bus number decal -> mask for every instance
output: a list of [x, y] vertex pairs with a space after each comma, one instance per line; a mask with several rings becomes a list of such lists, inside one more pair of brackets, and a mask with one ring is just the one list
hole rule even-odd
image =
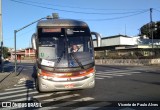
[[66, 88], [73, 88], [74, 86], [74, 84], [67, 84], [63, 86]]
[[44, 57], [44, 53], [40, 53], [40, 57]]

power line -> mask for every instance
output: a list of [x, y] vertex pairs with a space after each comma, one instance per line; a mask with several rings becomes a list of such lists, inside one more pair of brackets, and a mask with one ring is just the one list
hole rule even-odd
[[[19, 37], [23, 37], [23, 35], [32, 34], [30, 32], [34, 31], [35, 27], [34, 27], [30, 29], [29, 30], [22, 33], [17, 36]], [[7, 38], [3, 38], [6, 40], [10, 40], [15, 38], [13, 37], [9, 37]]]
[[[79, 13], [84, 14], [102, 14], [100, 15], [109, 14], [130, 14], [130, 15], [123, 16], [111, 18], [96, 19], [84, 19], [82, 20], [91, 21], [101, 21], [112, 20], [125, 18], [137, 15], [144, 13], [148, 11], [148, 8], [147, 10], [139, 11], [130, 12], [118, 13], [92, 13], [86, 12], [72, 11], [66, 10], [56, 9], [48, 7], [37, 5], [28, 3], [15, 0], [11, 0], [11, 1], [23, 4], [33, 6], [47, 9], [61, 11], [73, 13], [77, 13], [75, 14]], [[132, 12], [134, 14], [131, 14]], [[38, 2], [33, 2], [36, 3]]]
[[102, 9], [96, 8], [90, 8], [82, 7], [84, 8], [80, 7], [70, 6], [64, 5], [50, 4], [49, 4], [45, 2], [37, 2], [33, 1], [35, 2], [29, 0], [25, 0], [27, 3], [27, 1], [31, 3], [34, 3], [43, 5], [54, 6], [63, 7], [64, 9], [64, 7], [68, 8], [72, 8], [73, 10], [73, 8], [77, 9], [81, 9], [86, 10], [86, 9], [91, 10], [141, 10], [141, 11], [145, 9], [110, 9], [100, 8]]
[[[15, 0], [11, 0], [11, 1], [16, 2], [21, 4], [30, 5], [28, 6], [33, 6], [37, 7], [42, 8], [53, 10], [59, 11], [72, 13], [81, 14], [91, 14], [104, 15], [118, 14], [128, 14], [132, 13], [143, 12], [141, 11], [136, 11], [132, 12], [134, 11], [130, 12], [116, 13], [97, 13], [89, 12], [75, 11], [65, 10], [59, 9], [48, 7], [38, 5], [24, 2], [19, 1]], [[144, 11], [144, 10], [143, 9], [143, 11]]]
[[160, 12], [160, 10], [154, 9], [156, 11]]
[[80, 20], [91, 21], [100, 21], [98, 22], [102, 21], [113, 20], [119, 19], [126, 18], [134, 16], [141, 14], [142, 14], [149, 11], [148, 9], [147, 11], [143, 11], [143, 12], [130, 15], [123, 16], [111, 18], [97, 19], [82, 19]]

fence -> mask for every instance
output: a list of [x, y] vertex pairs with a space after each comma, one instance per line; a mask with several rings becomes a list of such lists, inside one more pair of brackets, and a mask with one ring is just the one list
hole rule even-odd
[[156, 65], [160, 64], [160, 59], [97, 59], [96, 58], [95, 63], [98, 64], [113, 65]]

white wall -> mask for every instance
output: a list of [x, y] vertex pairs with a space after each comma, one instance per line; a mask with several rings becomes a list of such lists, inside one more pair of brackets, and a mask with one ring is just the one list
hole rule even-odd
[[138, 41], [139, 37], [134, 37], [128, 38], [124, 37], [120, 37], [120, 45], [138, 45]]
[[[140, 39], [140, 37], [139, 36], [135, 37], [128, 37], [118, 36], [120, 37], [116, 37], [112, 38], [112, 37], [106, 39], [102, 39], [102, 42], [101, 47], [107, 46], [122, 45], [151, 45], [152, 43], [152, 39]], [[160, 45], [160, 39], [154, 39], [153, 41], [154, 45]], [[93, 41], [94, 47], [97, 47], [97, 42], [95, 41]]]
[[93, 42], [94, 47], [97, 47], [97, 41], [96, 40], [94, 41]]
[[[132, 37], [130, 38], [126, 37], [121, 36], [117, 37], [113, 37], [115, 38], [110, 37], [112, 38], [102, 39], [102, 42], [101, 47], [108, 46], [121, 45], [137, 45], [138, 44], [138, 40], [136, 40], [140, 37]], [[97, 47], [97, 45], [96, 41], [93, 41], [94, 47]]]
[[106, 39], [102, 39], [102, 45], [100, 46], [106, 46], [119, 45], [120, 43], [120, 38], [118, 37], [114, 38]]

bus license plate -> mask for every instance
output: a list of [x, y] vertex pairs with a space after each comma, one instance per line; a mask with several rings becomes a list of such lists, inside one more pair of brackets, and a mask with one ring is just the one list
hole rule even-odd
[[74, 86], [74, 84], [67, 84], [63, 86], [65, 86], [65, 88], [73, 88]]

